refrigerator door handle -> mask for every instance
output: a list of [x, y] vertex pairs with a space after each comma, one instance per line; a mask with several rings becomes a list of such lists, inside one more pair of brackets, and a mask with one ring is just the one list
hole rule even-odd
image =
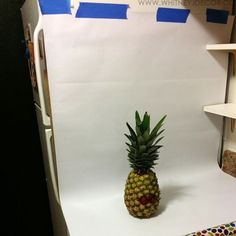
[[50, 172], [52, 182], [53, 190], [55, 197], [55, 198], [59, 205], [60, 204], [59, 195], [56, 179], [55, 172], [54, 164], [53, 159], [51, 138], [52, 138], [52, 131], [51, 129], [47, 129], [45, 130], [46, 136], [46, 142], [48, 155], [48, 159]]
[[39, 12], [39, 18], [38, 23], [35, 29], [33, 37], [34, 45], [35, 64], [36, 77], [37, 81], [39, 96], [42, 113], [42, 117], [44, 125], [46, 126], [50, 126], [51, 124], [50, 118], [47, 114], [46, 109], [45, 99], [43, 86], [42, 77], [42, 73], [40, 63], [40, 51], [39, 38], [39, 34], [42, 29], [42, 16]]

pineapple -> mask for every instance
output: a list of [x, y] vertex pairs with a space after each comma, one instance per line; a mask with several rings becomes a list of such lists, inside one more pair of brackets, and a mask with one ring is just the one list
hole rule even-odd
[[135, 115], [136, 125], [136, 133], [127, 122], [126, 124], [129, 130], [130, 134], [125, 134], [129, 141], [130, 142], [125, 144], [128, 146], [128, 159], [130, 163], [130, 166], [133, 170], [129, 174], [126, 182], [124, 198], [125, 204], [130, 214], [135, 217], [142, 218], [148, 218], [154, 215], [157, 211], [159, 203], [160, 197], [160, 192], [158, 183], [156, 175], [152, 170], [154, 168], [155, 162], [159, 156], [159, 149], [163, 146], [158, 143], [164, 138], [159, 136], [164, 132], [164, 129], [160, 130], [166, 117], [165, 115], [157, 124], [151, 132], [150, 129], [150, 117], [146, 112], [142, 120], [141, 120], [138, 112], [136, 111]]

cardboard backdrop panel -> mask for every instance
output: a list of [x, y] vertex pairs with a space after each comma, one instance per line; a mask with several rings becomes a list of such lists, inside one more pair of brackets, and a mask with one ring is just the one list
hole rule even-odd
[[[111, 235], [137, 236], [142, 235], [180, 235], [213, 225], [221, 224], [226, 220], [232, 221], [235, 213], [224, 210], [230, 207], [231, 195], [226, 193], [236, 187], [233, 179], [221, 173], [217, 165], [217, 158], [221, 137], [222, 118], [206, 114], [202, 111], [203, 105], [223, 103], [225, 98], [228, 58], [224, 53], [208, 53], [205, 48], [207, 43], [229, 43], [233, 17], [229, 17], [228, 24], [214, 24], [206, 22], [205, 10], [198, 16], [190, 14], [186, 23], [172, 23], [156, 22], [156, 12], [137, 13], [129, 10], [127, 20], [95, 19], [78, 19], [70, 15], [44, 16], [44, 28], [55, 137], [60, 194], [63, 209], [71, 236], [86, 235], [107, 235], [109, 230]], [[164, 147], [161, 151], [160, 162], [156, 169], [162, 193], [162, 199], [158, 217], [145, 221], [140, 221], [129, 216], [123, 204], [123, 189], [129, 169], [125, 144], [126, 120], [134, 126], [134, 113], [137, 109], [142, 114], [147, 110], [151, 115], [152, 126], [164, 115], [168, 116], [165, 125]], [[227, 198], [226, 205], [222, 204], [222, 198]], [[205, 211], [213, 213], [210, 217]]]

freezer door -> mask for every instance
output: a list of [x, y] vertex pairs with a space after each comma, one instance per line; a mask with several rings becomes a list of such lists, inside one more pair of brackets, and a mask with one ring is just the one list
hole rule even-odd
[[47, 71], [46, 56], [44, 38], [44, 34], [43, 30], [40, 30], [38, 37], [39, 54], [39, 58], [41, 73], [41, 79], [43, 90], [43, 101], [45, 105], [45, 111], [47, 116], [50, 117], [51, 117], [51, 108], [49, 90], [48, 75]]
[[34, 54], [33, 35], [34, 31], [38, 23], [39, 17], [39, 10], [37, 6], [37, 1], [25, 1], [21, 9], [22, 20], [23, 24], [25, 40], [26, 47], [26, 51], [25, 54], [28, 60], [28, 64], [33, 93], [34, 99], [35, 102], [40, 105], [39, 95], [38, 90], [36, 79], [35, 63], [34, 58]]
[[49, 126], [51, 125], [51, 121], [50, 116], [51, 118], [50, 100], [49, 93], [47, 72], [46, 63], [46, 59], [44, 45], [44, 37], [42, 27], [42, 16], [39, 10], [38, 2], [36, 1], [26, 0], [21, 10], [24, 29], [25, 35], [25, 41], [27, 49], [26, 50], [26, 54], [28, 61], [31, 81], [33, 89], [34, 101], [41, 107], [42, 113], [42, 118], [44, 125]]

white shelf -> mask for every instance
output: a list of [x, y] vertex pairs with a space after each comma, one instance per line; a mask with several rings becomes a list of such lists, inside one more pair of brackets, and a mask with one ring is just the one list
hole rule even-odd
[[226, 104], [220, 104], [216, 105], [204, 106], [204, 111], [210, 113], [222, 116], [224, 116], [229, 118], [236, 119], [236, 104], [230, 103]]
[[231, 52], [236, 53], [236, 43], [231, 43], [233, 44], [208, 44], [206, 47], [206, 49], [210, 51], [210, 50], [219, 51]]

